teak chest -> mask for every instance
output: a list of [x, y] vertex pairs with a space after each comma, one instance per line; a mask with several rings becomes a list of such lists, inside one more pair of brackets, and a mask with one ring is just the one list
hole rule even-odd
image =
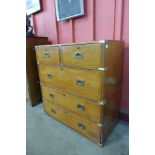
[[35, 46], [36, 53], [42, 92], [44, 107], [45, 112], [50, 116], [61, 122], [85, 136], [101, 146], [103, 145], [113, 128], [117, 122], [119, 115], [119, 108], [121, 92], [121, 84], [123, 52], [123, 42], [121, 41], [100, 40], [100, 41], [66, 44], [49, 45]]

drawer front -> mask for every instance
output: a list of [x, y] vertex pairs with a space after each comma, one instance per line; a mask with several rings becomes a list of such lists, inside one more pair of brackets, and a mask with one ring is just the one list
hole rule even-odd
[[94, 123], [83, 118], [73, 114], [65, 110], [59, 106], [57, 106], [54, 104], [48, 103], [50, 102], [45, 101], [44, 104], [44, 109], [46, 113], [54, 118], [59, 121], [64, 123], [64, 124], [77, 131], [83, 135], [84, 135], [97, 143], [99, 142], [100, 138], [100, 128], [97, 123]]
[[101, 59], [102, 45], [98, 43], [99, 44], [95, 43], [97, 44], [90, 44], [76, 45], [66, 46], [62, 46], [62, 63], [65, 65], [77, 66], [84, 67], [101, 67]]
[[59, 52], [59, 48], [57, 47], [44, 46], [40, 47], [36, 47], [36, 51], [37, 61], [40, 62], [51, 63], [55, 64], [59, 64], [60, 63]]
[[85, 96], [83, 97], [91, 98], [98, 101], [101, 100], [101, 78], [102, 73], [98, 71], [94, 70], [76, 69], [64, 67], [65, 68], [61, 69], [60, 68], [55, 66], [45, 65], [40, 64], [39, 66], [39, 70], [41, 82], [50, 85], [48, 86], [53, 86], [61, 88], [69, 92], [76, 94], [80, 96]]
[[98, 123], [100, 122], [101, 114], [101, 105], [99, 105], [93, 102], [68, 94], [56, 89], [49, 88], [44, 86], [42, 86], [42, 90], [43, 96], [44, 99], [49, 101], [55, 104], [57, 104], [65, 108], [71, 112], [88, 119]]

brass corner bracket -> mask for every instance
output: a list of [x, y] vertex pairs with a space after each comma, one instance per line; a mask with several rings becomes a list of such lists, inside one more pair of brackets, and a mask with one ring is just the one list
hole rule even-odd
[[103, 99], [105, 100], [98, 101], [98, 104], [103, 105], [105, 105], [107, 103], [107, 99]]
[[99, 127], [103, 127], [104, 126], [104, 122], [103, 124], [99, 123], [98, 124]]
[[103, 144], [99, 143], [97, 143], [98, 146], [103, 147]]
[[98, 70], [101, 71], [107, 71], [109, 69], [107, 67], [103, 68], [104, 67], [98, 67]]

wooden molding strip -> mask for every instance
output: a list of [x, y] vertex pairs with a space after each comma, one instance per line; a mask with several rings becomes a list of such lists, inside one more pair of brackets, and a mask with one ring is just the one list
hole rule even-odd
[[122, 21], [123, 7], [123, 0], [115, 0], [115, 9], [114, 13], [115, 11], [114, 20], [114, 24], [113, 39], [116, 40], [121, 40], [122, 32]]

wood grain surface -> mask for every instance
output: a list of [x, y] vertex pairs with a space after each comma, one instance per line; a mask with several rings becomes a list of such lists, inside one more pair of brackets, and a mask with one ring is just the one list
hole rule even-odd
[[[47, 114], [58, 120], [77, 131], [88, 138], [102, 146], [105, 142], [116, 124], [119, 118], [119, 112], [121, 95], [122, 75], [123, 50], [124, 44], [122, 41], [116, 41], [108, 40], [104, 42], [96, 42], [72, 44], [61, 45], [43, 46], [39, 46], [38, 50], [39, 49], [44, 49], [47, 47], [51, 50], [48, 50], [56, 55], [48, 59], [42, 58], [44, 50], [40, 50], [36, 51], [38, 55], [37, 58], [40, 63], [38, 64], [39, 72], [42, 88], [42, 92], [44, 103], [44, 107]], [[102, 106], [98, 104], [99, 101], [106, 100], [106, 104]], [[106, 68], [106, 71], [99, 71], [98, 67]], [[99, 128], [98, 123], [101, 123]]]
[[41, 99], [41, 95], [39, 79], [38, 72], [37, 63], [36, 54], [34, 49], [36, 45], [47, 44], [48, 44], [48, 38], [32, 37], [27, 37], [26, 40], [26, 79], [27, 77], [26, 82], [27, 87], [26, 90], [27, 91], [26, 94], [28, 95], [26, 95], [28, 103], [29, 103], [33, 106], [37, 104]]
[[81, 134], [84, 135], [95, 142], [98, 143], [100, 142], [100, 128], [97, 123], [94, 123], [76, 115], [66, 110], [61, 107], [51, 103], [44, 100], [44, 108], [46, 113], [59, 121], [60, 121], [71, 128], [77, 131]]
[[94, 99], [95, 100], [100, 101], [102, 97], [101, 90], [101, 81], [102, 79], [101, 72], [100, 72], [96, 70], [76, 69], [65, 67], [64, 66], [62, 70], [60, 67], [48, 65], [40, 64], [39, 66], [40, 78], [42, 83], [46, 83], [52, 86], [55, 86], [63, 89], [68, 91], [69, 92], [73, 92], [79, 95], [79, 96], [83, 96]]
[[80, 116], [88, 119], [98, 123], [101, 122], [101, 105], [100, 105], [97, 103], [89, 101], [90, 100], [83, 99], [79, 97], [74, 96], [59, 90], [51, 88], [44, 86], [42, 86], [42, 88], [43, 98], [48, 101], [57, 105], [57, 104], [63, 107], [71, 112], [76, 114]]
[[53, 47], [49, 46], [39, 46], [41, 47], [37, 47], [35, 48], [36, 52], [37, 59], [40, 64], [42, 62], [47, 63], [60, 64], [59, 48], [60, 47], [55, 46], [57, 47], [51, 46]]
[[[74, 45], [62, 46], [62, 64], [65, 65], [75, 66], [82, 67], [95, 67], [93, 68], [101, 67], [101, 49], [102, 44], [97, 43], [95, 44], [88, 44]], [[79, 53], [79, 57], [78, 55]]]

